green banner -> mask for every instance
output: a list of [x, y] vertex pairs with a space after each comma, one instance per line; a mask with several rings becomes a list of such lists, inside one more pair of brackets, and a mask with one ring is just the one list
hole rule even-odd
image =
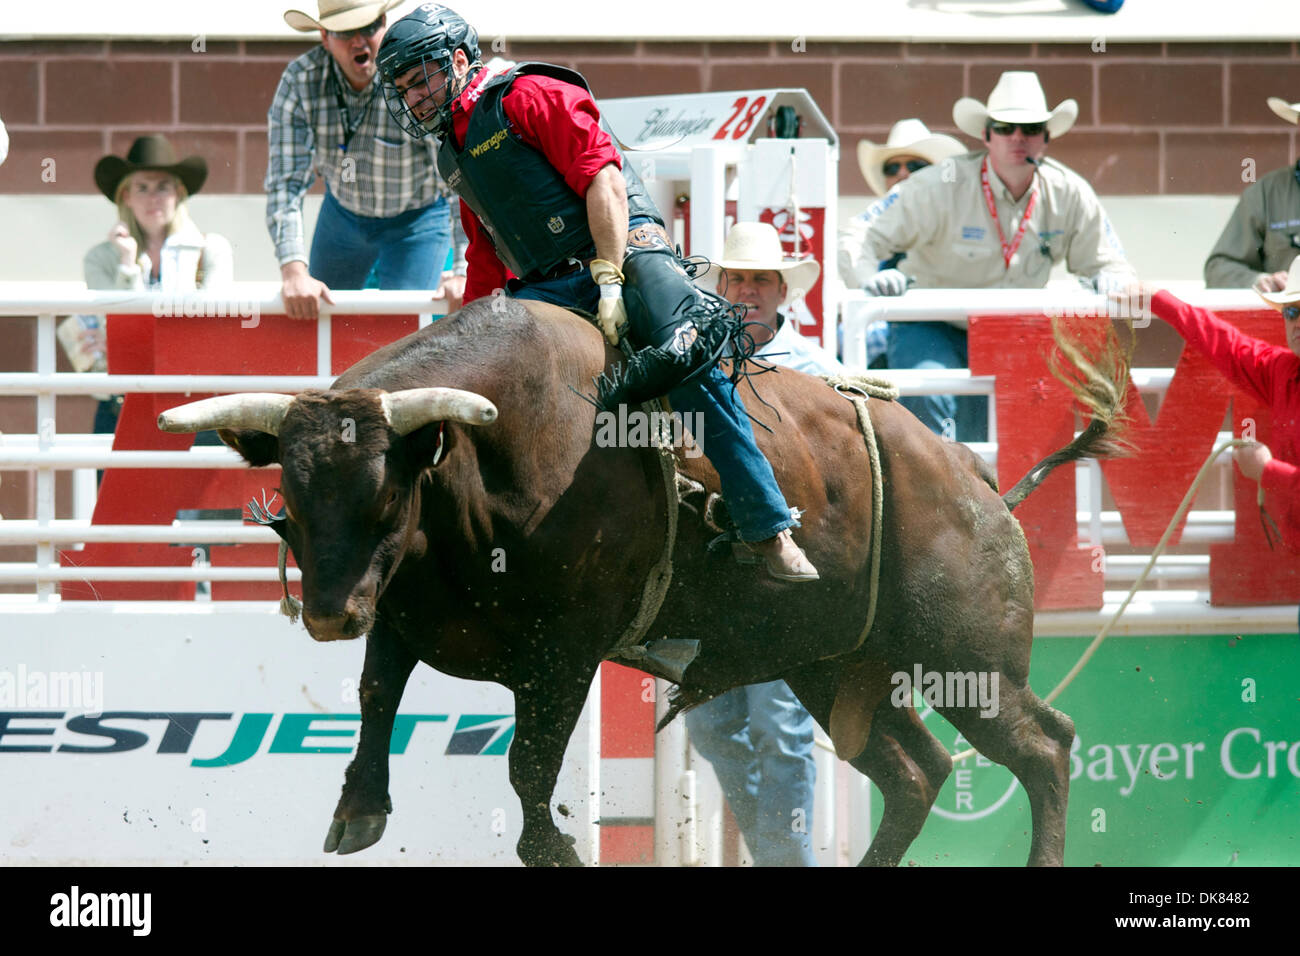
[[[1066, 863], [1072, 866], [1245, 866], [1300, 865], [1300, 637], [1287, 635], [1110, 637], [1053, 705], [1073, 718], [1076, 732], [1071, 761]], [[1008, 770], [979, 756], [956, 763], [921, 833], [904, 858], [904, 865], [1024, 865], [1029, 851], [1030, 813], [1026, 793]], [[1039, 637], [1034, 644], [1030, 686], [1045, 697], [1086, 649], [1089, 638]], [[968, 748], [967, 743], [946, 720], [922, 705], [925, 723], [952, 754]], [[873, 786], [873, 828], [879, 821], [883, 799]]]

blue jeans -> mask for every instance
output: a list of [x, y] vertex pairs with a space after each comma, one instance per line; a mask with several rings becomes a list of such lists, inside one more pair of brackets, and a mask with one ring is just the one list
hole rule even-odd
[[[781, 492], [769, 462], [758, 447], [739, 394], [716, 366], [696, 381], [671, 391], [668, 397], [674, 411], [684, 416], [697, 412], [703, 414], [704, 434], [694, 436], [702, 451], [717, 471], [730, 516], [736, 524], [742, 541], [753, 542], [769, 539], [785, 528], [797, 525]], [[538, 300], [595, 314], [600, 293], [585, 269], [566, 276], [525, 285], [512, 293], [514, 298]]]
[[[943, 369], [968, 367], [966, 331], [943, 323], [891, 322], [889, 326], [888, 367], [892, 369]], [[935, 433], [964, 442], [982, 442], [987, 440], [988, 396], [929, 395], [902, 397], [901, 403]]]
[[426, 207], [409, 211], [388, 219], [359, 216], [343, 208], [327, 189], [318, 218], [310, 250], [309, 273], [332, 289], [354, 290], [364, 288], [373, 267], [375, 280], [381, 289], [437, 289], [451, 241], [451, 221], [448, 201], [442, 197]]
[[691, 742], [714, 769], [756, 866], [816, 866], [811, 844], [815, 774], [813, 720], [783, 680], [737, 688], [687, 712], [685, 719]]

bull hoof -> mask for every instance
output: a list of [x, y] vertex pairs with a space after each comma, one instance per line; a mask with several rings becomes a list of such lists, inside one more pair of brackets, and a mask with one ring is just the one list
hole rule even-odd
[[386, 826], [386, 814], [375, 814], [355, 818], [349, 821], [334, 819], [327, 834], [323, 850], [328, 853], [337, 851], [339, 855], [351, 854], [367, 848], [378, 842], [382, 836]]
[[576, 841], [574, 837], [555, 830], [541, 839], [521, 839], [517, 849], [519, 857], [526, 867], [580, 867], [584, 865], [574, 848]]

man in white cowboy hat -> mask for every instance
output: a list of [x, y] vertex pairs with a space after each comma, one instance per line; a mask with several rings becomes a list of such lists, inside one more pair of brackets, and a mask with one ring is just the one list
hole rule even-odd
[[[384, 289], [428, 289], [445, 282], [445, 294], [458, 299], [464, 283], [463, 255], [457, 258], [456, 277], [443, 273], [454, 230], [463, 253], [457, 204], [436, 172], [435, 144], [406, 137], [385, 106], [375, 63], [387, 24], [386, 12], [403, 0], [318, 0], [318, 19], [296, 9], [284, 13], [285, 22], [299, 32], [318, 31], [322, 44], [292, 61], [283, 73], [268, 114], [267, 224], [281, 269], [282, 291], [287, 313], [294, 318], [316, 318], [320, 300], [330, 301], [330, 289], [361, 289], [370, 275]], [[326, 191], [309, 252], [303, 226], [302, 200], [318, 172], [326, 182]]]
[[[783, 680], [739, 687], [686, 712], [685, 721], [691, 744], [712, 766], [756, 866], [816, 866], [812, 848], [815, 776], [813, 719]], [[756, 354], [770, 362], [812, 374], [834, 374], [845, 371], [839, 361], [797, 330], [793, 321], [779, 312], [812, 288], [821, 270], [816, 260], [786, 260], [777, 230], [768, 223], [738, 222], [729, 230], [722, 253], [701, 280], [715, 279], [717, 291], [733, 303], [746, 306], [746, 329], [759, 347]], [[790, 826], [796, 810], [802, 811], [803, 828]]]
[[[872, 194], [882, 198], [896, 185], [922, 169], [966, 152], [966, 147], [953, 137], [943, 134], [933, 134], [920, 119], [908, 118], [899, 121], [892, 127], [884, 144], [877, 144], [865, 139], [858, 143], [857, 154], [860, 170]], [[841, 277], [851, 287], [861, 287], [878, 269], [879, 263], [863, 255], [868, 214], [864, 213], [850, 220], [839, 237], [838, 266]]]
[[716, 278], [717, 291], [733, 303], [746, 306], [746, 328], [758, 347], [757, 355], [778, 364], [811, 374], [838, 374], [845, 369], [835, 357], [798, 331], [795, 321], [780, 312], [809, 290], [820, 276], [820, 266], [814, 259], [800, 261], [785, 259], [777, 229], [768, 223], [742, 222], [734, 225], [727, 235], [722, 256], [711, 265], [708, 275]]
[[[1108, 218], [1089, 184], [1066, 166], [1043, 156], [1050, 141], [1067, 133], [1077, 117], [1078, 104], [1071, 98], [1050, 109], [1036, 73], [1004, 72], [985, 104], [966, 96], [954, 104], [953, 121], [964, 133], [982, 140], [986, 147], [916, 172], [867, 211], [866, 247], [871, 257], [881, 261], [906, 252], [898, 266], [878, 272], [863, 287], [869, 294], [899, 295], [912, 284], [919, 288], [1043, 288], [1055, 263], [1062, 261], [1084, 283], [1101, 290], [1124, 287], [1136, 278]], [[959, 368], [967, 366], [966, 329], [943, 323], [891, 323], [888, 364], [892, 368]], [[902, 401], [936, 432], [965, 441], [983, 441], [988, 433], [984, 396], [926, 396]]]
[[[1270, 172], [1246, 188], [1204, 266], [1204, 278], [1208, 288], [1252, 288], [1264, 292], [1277, 292], [1283, 288], [1287, 279], [1287, 270], [1300, 251], [1300, 162]], [[1287, 122], [1295, 124], [1300, 117], [1300, 103], [1290, 103], [1280, 97], [1271, 97], [1266, 101], [1270, 109]]]

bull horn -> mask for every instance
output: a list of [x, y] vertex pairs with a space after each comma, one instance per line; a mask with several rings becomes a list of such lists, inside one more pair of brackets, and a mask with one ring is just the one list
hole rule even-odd
[[273, 393], [243, 393], [213, 397], [173, 408], [160, 414], [157, 423], [160, 430], [176, 433], [187, 433], [218, 428], [234, 429], [238, 428], [256, 430], [276, 436], [288, 408], [294, 399], [292, 395]]
[[405, 390], [382, 394], [381, 400], [388, 423], [400, 435], [405, 435], [433, 421], [450, 420], [470, 425], [485, 425], [495, 421], [498, 413], [496, 407], [486, 398], [476, 393], [457, 389], [436, 387]]

